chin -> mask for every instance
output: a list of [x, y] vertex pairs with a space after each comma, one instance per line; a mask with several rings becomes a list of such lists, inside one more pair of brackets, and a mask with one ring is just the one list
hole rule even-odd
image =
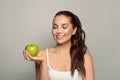
[[64, 44], [64, 42], [62, 41], [57, 41], [57, 44], [62, 45], [60, 44]]

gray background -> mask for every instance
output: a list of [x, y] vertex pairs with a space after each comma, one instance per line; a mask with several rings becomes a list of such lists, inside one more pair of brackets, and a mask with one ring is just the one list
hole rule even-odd
[[39, 45], [40, 49], [48, 47], [53, 46], [55, 43], [52, 37], [51, 31], [52, 25], [52, 20], [55, 13], [61, 10], [69, 10], [73, 12], [78, 15], [81, 20], [82, 24], [87, 36], [86, 41], [88, 48], [93, 57], [95, 70], [95, 76], [96, 80], [120, 80], [120, 69], [119, 71], [120, 65], [119, 59], [120, 55], [119, 53], [120, 47], [120, 35], [119, 37], [120, 31], [120, 0], [43, 0], [0, 0], [0, 80], [35, 80], [35, 71], [34, 62], [32, 62], [24, 60], [22, 52], [23, 52], [25, 45], [31, 43], [35, 43]]

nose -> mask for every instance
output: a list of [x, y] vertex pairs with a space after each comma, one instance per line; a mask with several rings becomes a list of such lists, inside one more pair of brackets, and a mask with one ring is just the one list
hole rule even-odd
[[60, 28], [57, 29], [57, 34], [61, 33], [62, 31], [62, 29]]

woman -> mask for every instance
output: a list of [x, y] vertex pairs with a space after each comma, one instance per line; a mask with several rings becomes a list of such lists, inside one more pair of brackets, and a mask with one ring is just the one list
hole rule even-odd
[[31, 57], [27, 51], [23, 51], [25, 59], [33, 61], [35, 61], [36, 71], [36, 76], [37, 80], [94, 80], [94, 74], [92, 57], [91, 56], [87, 50], [85, 43], [85, 32], [83, 31], [81, 23], [79, 19], [76, 15], [69, 11], [60, 11], [54, 16], [53, 23], [52, 31], [53, 37], [56, 42], [56, 44], [55, 46], [51, 48], [47, 48], [39, 51], [37, 57]]

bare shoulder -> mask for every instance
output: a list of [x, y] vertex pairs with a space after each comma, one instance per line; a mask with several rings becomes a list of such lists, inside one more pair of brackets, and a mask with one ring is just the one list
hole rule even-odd
[[[46, 48], [44, 49], [39, 50], [38, 56], [45, 57], [46, 55]], [[55, 51], [55, 49], [53, 48], [47, 48], [50, 53]]]
[[93, 60], [91, 54], [88, 52], [86, 52], [84, 56], [85, 62], [84, 64], [86, 72], [86, 77], [82, 80], [94, 80], [94, 71]]
[[46, 49], [43, 49], [39, 50], [39, 51], [37, 56], [40, 57], [41, 57], [45, 58], [46, 54], [44, 53], [46, 53]]
[[92, 55], [88, 52], [86, 52], [84, 56], [85, 63], [85, 67], [89, 67], [89, 66], [93, 67], [93, 60]]
[[90, 60], [91, 62], [92, 58], [92, 55], [88, 52], [86, 52], [84, 56], [84, 59], [88, 61]]

